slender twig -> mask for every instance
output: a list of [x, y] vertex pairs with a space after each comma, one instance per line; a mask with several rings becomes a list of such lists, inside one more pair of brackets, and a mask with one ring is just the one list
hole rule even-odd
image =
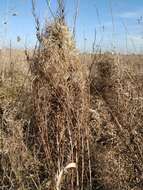
[[54, 13], [51, 8], [50, 3], [51, 1], [50, 0], [46, 0], [46, 3], [50, 12], [50, 13], [55, 20], [55, 16]]
[[73, 37], [75, 37], [76, 25], [76, 23], [79, 11], [79, 0], [76, 0], [76, 9], [74, 19], [73, 32]]
[[39, 19], [36, 14], [35, 0], [32, 0], [32, 14], [35, 20], [36, 28], [36, 34], [37, 38], [39, 41], [40, 42], [41, 42], [41, 38], [40, 29], [40, 23]]

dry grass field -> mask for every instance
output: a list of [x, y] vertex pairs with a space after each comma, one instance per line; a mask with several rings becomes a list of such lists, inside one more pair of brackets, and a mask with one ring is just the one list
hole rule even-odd
[[59, 17], [52, 23], [47, 25], [43, 33], [38, 35], [39, 45], [34, 51], [30, 51], [2, 49], [0, 53], [0, 143], [0, 190], [143, 190], [143, 81], [143, 55], [128, 55], [104, 53], [102, 54], [79, 54], [76, 47], [72, 36], [63, 20]]

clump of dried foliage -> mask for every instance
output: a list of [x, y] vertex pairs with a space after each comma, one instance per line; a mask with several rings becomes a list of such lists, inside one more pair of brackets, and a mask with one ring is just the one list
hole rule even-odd
[[[81, 187], [85, 181], [92, 180], [90, 179], [91, 167], [90, 158], [88, 122], [88, 115], [89, 99], [87, 82], [84, 73], [84, 68], [81, 64], [77, 54], [73, 40], [67, 27], [63, 21], [58, 20], [47, 26], [42, 36], [39, 48], [32, 59], [31, 66], [32, 75], [34, 76], [32, 87], [32, 91], [34, 106], [34, 119], [35, 117], [34, 132], [36, 129], [36, 139], [38, 147], [35, 148], [35, 142], [33, 145], [39, 159], [44, 161], [48, 172], [46, 178], [52, 181], [57, 176], [61, 169], [71, 162], [77, 163], [77, 171], [72, 171], [67, 178], [65, 188], [68, 189], [72, 189], [77, 186]], [[85, 170], [85, 163], [87, 164], [89, 169]], [[83, 175], [80, 175], [81, 171]]]

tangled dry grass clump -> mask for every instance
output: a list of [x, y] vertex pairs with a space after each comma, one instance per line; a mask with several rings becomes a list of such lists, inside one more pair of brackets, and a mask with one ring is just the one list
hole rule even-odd
[[[90, 179], [91, 167], [90, 158], [89, 141], [88, 116], [89, 98], [87, 81], [84, 74], [84, 69], [79, 60], [75, 47], [74, 42], [66, 25], [62, 22], [57, 20], [55, 23], [48, 25], [42, 37], [42, 40], [40, 44], [40, 48], [32, 59], [31, 70], [34, 77], [32, 88], [33, 90], [35, 120], [37, 131], [36, 137], [39, 145], [37, 151], [43, 152], [38, 158], [46, 161], [48, 170], [48, 178], [52, 180], [61, 170], [64, 167], [71, 162], [77, 163], [77, 172], [72, 171], [69, 177], [66, 179], [68, 182], [65, 187], [67, 189], [74, 189], [75, 187], [80, 188], [84, 183]], [[85, 163], [86, 161], [90, 170], [84, 171]]]

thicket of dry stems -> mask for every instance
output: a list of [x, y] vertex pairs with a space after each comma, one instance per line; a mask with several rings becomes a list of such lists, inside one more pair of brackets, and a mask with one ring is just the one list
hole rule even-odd
[[6, 71], [0, 87], [0, 98], [1, 102], [0, 113], [1, 126], [0, 131], [1, 135], [0, 140], [1, 145], [0, 150], [0, 189], [34, 190], [52, 190], [56, 189], [75, 190], [99, 189], [108, 190], [142, 190], [143, 184], [143, 121], [143, 103], [142, 76], [132, 72], [128, 64], [126, 68], [122, 56], [116, 55], [91, 55], [92, 59], [89, 71], [86, 61], [82, 64], [81, 57], [76, 49], [74, 41], [62, 16], [62, 19], [57, 18], [51, 23], [46, 25], [45, 29], [42, 34], [38, 33], [39, 45], [35, 50], [32, 57], [27, 57], [30, 65], [29, 73], [25, 76], [15, 67], [12, 74]]

